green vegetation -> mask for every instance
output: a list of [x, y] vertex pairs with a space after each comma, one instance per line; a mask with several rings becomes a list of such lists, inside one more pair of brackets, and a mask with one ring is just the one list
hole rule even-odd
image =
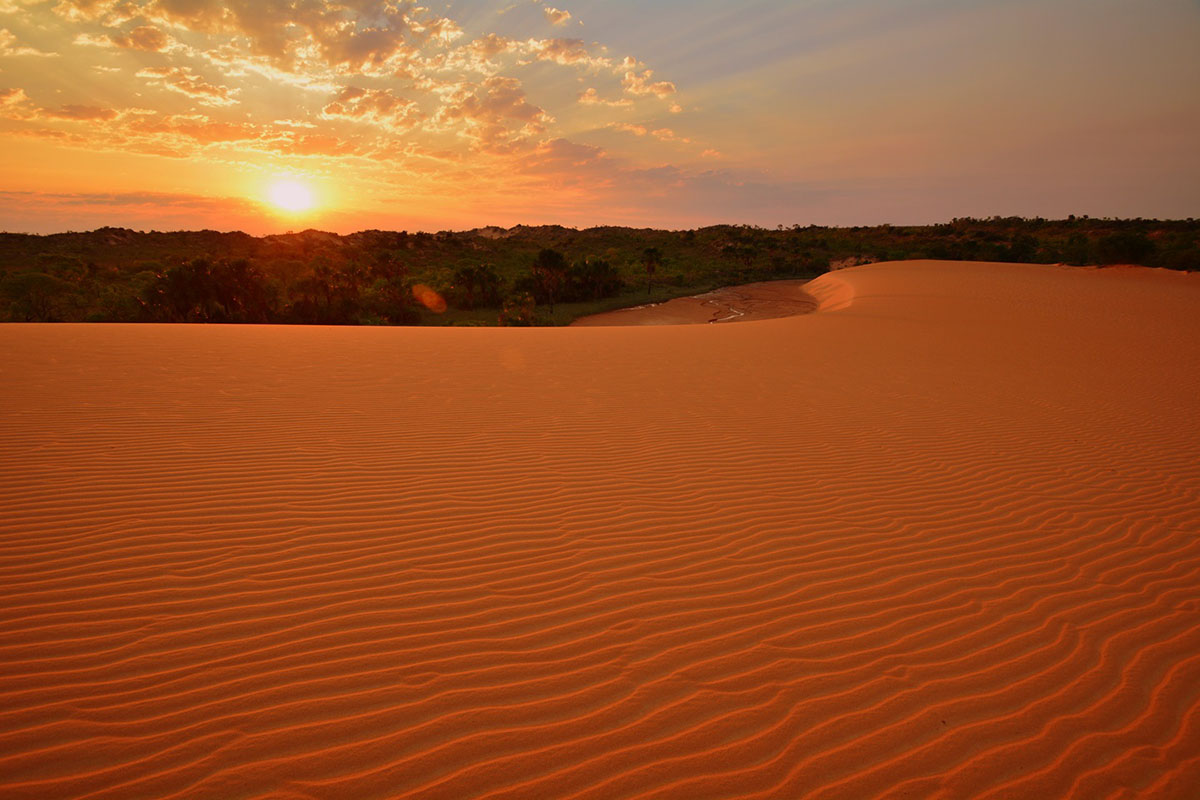
[[1074, 264], [1137, 264], [1187, 270], [1200, 269], [1200, 222], [1071, 218], [1064, 220], [1010, 218], [958, 219], [944, 225], [832, 228], [816, 226], [769, 229], [741, 226], [715, 226], [688, 232], [607, 227], [577, 230], [554, 226], [431, 233], [369, 231], [343, 236], [315, 231], [257, 238], [241, 233], [193, 232], [145, 233], [113, 228], [45, 236], [0, 233], [0, 321], [226, 322], [231, 323], [488, 325], [564, 324], [587, 314], [702, 292], [720, 286], [780, 278], [813, 277], [841, 264], [920, 258]]

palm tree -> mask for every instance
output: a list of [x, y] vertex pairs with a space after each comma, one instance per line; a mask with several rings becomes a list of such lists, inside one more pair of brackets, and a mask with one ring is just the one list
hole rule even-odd
[[459, 304], [468, 309], [474, 309], [476, 301], [475, 289], [476, 285], [475, 267], [461, 267], [452, 275], [452, 285], [457, 291]]
[[580, 299], [595, 300], [610, 296], [618, 291], [622, 285], [621, 277], [607, 260], [593, 258], [588, 258], [576, 264], [571, 271], [572, 282], [577, 285], [576, 292]]
[[650, 294], [651, 290], [653, 277], [658, 268], [663, 264], [663, 257], [658, 248], [652, 247], [644, 250], [642, 257], [642, 263], [646, 272], [647, 278], [647, 293]]
[[566, 274], [568, 266], [565, 256], [556, 250], [548, 249], [543, 249], [539, 254], [532, 267], [533, 274], [548, 299], [551, 314], [553, 314], [556, 293]]
[[480, 304], [484, 306], [500, 306], [502, 281], [500, 276], [491, 264], [482, 264], [475, 268], [475, 284]]
[[490, 264], [481, 264], [476, 266], [462, 267], [455, 271], [452, 280], [458, 302], [465, 308], [472, 309], [485, 306], [496, 306], [500, 305], [501, 285], [501, 278]]

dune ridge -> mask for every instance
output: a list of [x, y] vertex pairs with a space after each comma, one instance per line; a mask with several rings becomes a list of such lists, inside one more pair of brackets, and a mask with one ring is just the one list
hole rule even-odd
[[911, 261], [845, 269], [809, 284], [818, 313], [735, 325], [498, 330], [176, 326], [0, 326], [6, 387], [0, 396], [0, 797], [79, 798], [1191, 798], [1200, 780], [1200, 371], [1200, 276], [1159, 272]]

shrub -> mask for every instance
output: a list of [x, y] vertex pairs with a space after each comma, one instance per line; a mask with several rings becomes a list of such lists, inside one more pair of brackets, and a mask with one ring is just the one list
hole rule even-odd
[[1137, 232], [1121, 232], [1106, 236], [1097, 242], [1096, 252], [1100, 264], [1145, 264], [1149, 262], [1155, 251], [1155, 245], [1145, 234]]
[[536, 323], [536, 305], [532, 296], [526, 293], [508, 298], [504, 302], [498, 321], [501, 326], [518, 327], [530, 327]]

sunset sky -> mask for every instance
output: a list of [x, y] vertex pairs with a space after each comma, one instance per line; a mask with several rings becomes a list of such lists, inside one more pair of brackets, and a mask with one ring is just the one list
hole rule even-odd
[[368, 228], [427, 230], [513, 224], [624, 225], [680, 228], [724, 222], [766, 225], [924, 223], [971, 215], [1200, 217], [1200, 2], [1196, 0], [590, 0], [430, 0], [426, 6], [390, 0], [0, 0], [0, 230], [50, 232], [112, 225], [142, 229], [210, 228], [265, 233], [310, 227], [346, 232]]

